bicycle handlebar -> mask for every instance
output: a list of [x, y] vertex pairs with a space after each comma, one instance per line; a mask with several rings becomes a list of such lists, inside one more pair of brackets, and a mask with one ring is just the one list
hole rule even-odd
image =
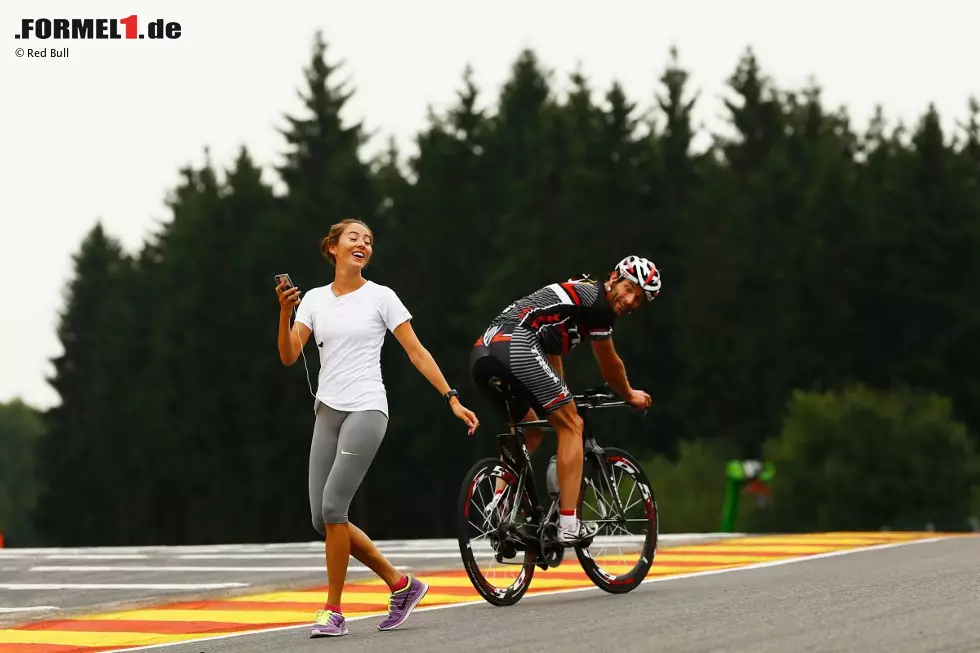
[[625, 401], [621, 400], [613, 393], [609, 392], [609, 386], [601, 386], [596, 388], [586, 390], [580, 394], [573, 395], [573, 399], [577, 402], [587, 403], [594, 407], [605, 406], [613, 406], [628, 405]]
[[[577, 405], [584, 405], [590, 408], [600, 408], [632, 406], [625, 401], [617, 399], [617, 395], [607, 391], [608, 386], [587, 390], [580, 394], [573, 395], [573, 399]], [[516, 426], [526, 428], [532, 428], [549, 427], [549, 422], [544, 419], [540, 419], [530, 421], [517, 423]], [[648, 409], [644, 409], [643, 414], [645, 418]]]
[[600, 402], [600, 405], [606, 405], [610, 403], [625, 403], [625, 401], [617, 399], [616, 395], [608, 394], [583, 394], [579, 395], [573, 395], [573, 398], [578, 401], [592, 403]]
[[[613, 407], [632, 406], [610, 391], [608, 384], [593, 389], [585, 390], [582, 394], [573, 395], [573, 400], [578, 404], [583, 404], [591, 408], [602, 408]], [[649, 409], [643, 409], [644, 418]]]

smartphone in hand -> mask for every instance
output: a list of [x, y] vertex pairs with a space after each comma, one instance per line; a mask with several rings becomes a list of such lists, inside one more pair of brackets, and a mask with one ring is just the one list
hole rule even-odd
[[281, 289], [284, 291], [288, 290], [293, 287], [293, 284], [288, 274], [289, 273], [283, 273], [277, 274], [275, 276], [276, 285], [279, 286], [285, 282], [285, 286]]

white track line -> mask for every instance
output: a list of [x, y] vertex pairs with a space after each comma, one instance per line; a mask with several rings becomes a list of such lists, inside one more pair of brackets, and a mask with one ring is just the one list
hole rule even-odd
[[[904, 546], [939, 542], [948, 539], [941, 537], [900, 542], [829, 552], [729, 568], [650, 578], [644, 580], [643, 585], [647, 584], [759, 569], [857, 553], [876, 551]], [[125, 653], [207, 642], [222, 639], [275, 632], [310, 628], [313, 623], [254, 630], [217, 636], [115, 650], [114, 653]], [[523, 596], [522, 601], [537, 597], [587, 591], [600, 591], [594, 586], [530, 593]], [[482, 604], [493, 608], [480, 598], [473, 601], [421, 608], [416, 608], [415, 613], [464, 607]], [[350, 622], [379, 617], [378, 615], [351, 616], [345, 620]]]
[[230, 582], [226, 583], [162, 583], [158, 584], [140, 583], [0, 583], [0, 589], [11, 590], [55, 590], [78, 589], [118, 589], [163, 590], [205, 590], [247, 587], [248, 583]]
[[[322, 540], [303, 542], [222, 544], [214, 545], [201, 545], [118, 547], [105, 546], [85, 547], [32, 547], [0, 548], [0, 558], [29, 556], [33, 555], [78, 554], [104, 554], [116, 556], [130, 554], [167, 555], [197, 553], [219, 553], [223, 552], [246, 553], [259, 553], [280, 550], [289, 551], [318, 548], [322, 551], [324, 544]], [[375, 544], [382, 552], [399, 551], [407, 552], [437, 550], [458, 550], [458, 540], [454, 538], [436, 538], [415, 540], [374, 540]], [[661, 533], [657, 538], [662, 542], [694, 542], [709, 539], [731, 539], [745, 537], [746, 533]]]
[[[122, 571], [131, 572], [322, 572], [326, 569], [323, 564], [316, 566], [284, 566], [254, 567], [244, 566], [240, 567], [224, 566], [195, 566], [163, 565], [159, 566], [141, 565], [43, 565], [30, 567], [28, 571], [37, 572], [118, 572]], [[364, 572], [371, 570], [365, 566], [348, 566], [348, 572]], [[396, 569], [408, 569], [404, 566], [396, 566]]]
[[154, 549], [148, 547], [139, 549], [132, 547], [108, 547], [38, 547], [10, 548], [0, 549], [0, 557], [6, 554], [19, 555], [46, 555], [64, 553], [68, 554], [81, 553], [97, 553], [101, 552], [115, 555], [144, 553]]
[[[244, 554], [185, 554], [177, 557], [182, 560], [267, 560], [290, 559], [313, 559], [320, 560], [324, 558], [324, 553], [248, 553]], [[389, 558], [424, 559], [429, 558], [460, 558], [460, 553], [458, 549], [454, 551], [397, 553], [382, 551], [385, 556]], [[488, 546], [487, 551], [480, 554], [490, 557], [493, 553]]]
[[29, 612], [36, 611], [43, 611], [58, 610], [58, 606], [29, 606], [25, 607], [0, 607], [0, 614]]
[[324, 559], [324, 553], [226, 553], [212, 554], [208, 553], [192, 554], [184, 554], [177, 556], [178, 559], [187, 560], [260, 560], [287, 559]]
[[82, 553], [70, 554], [51, 554], [44, 556], [46, 559], [53, 560], [141, 560], [150, 557], [146, 554], [80, 554]]

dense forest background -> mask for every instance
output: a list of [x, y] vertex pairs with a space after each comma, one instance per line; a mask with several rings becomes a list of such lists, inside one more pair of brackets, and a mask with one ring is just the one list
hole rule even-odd
[[[738, 527], [755, 530], [923, 528], [975, 529], [980, 508], [980, 283], [980, 103], [971, 99], [955, 132], [946, 132], [931, 105], [915, 125], [887, 124], [883, 110], [863, 129], [851, 123], [845, 109], [824, 105], [819, 88], [779, 89], [768, 79], [750, 49], [736, 64], [723, 107], [732, 132], [695, 151], [691, 108], [700, 100], [675, 52], [670, 52], [655, 98], [629, 98], [619, 85], [596, 89], [579, 73], [561, 85], [530, 50], [520, 53], [498, 98], [487, 104], [466, 72], [454, 107], [432, 118], [417, 137], [418, 154], [406, 158], [393, 146], [376, 159], [363, 157], [364, 129], [340, 118], [349, 95], [319, 35], [306, 71], [305, 112], [287, 119], [277, 195], [245, 148], [234, 162], [185, 168], [169, 202], [171, 217], [135, 256], [97, 224], [79, 246], [58, 330], [64, 353], [54, 361], [58, 407], [42, 412], [15, 401], [0, 408], [0, 529], [11, 544], [165, 544], [315, 540], [306, 499], [306, 472], [313, 413], [304, 366], [282, 367], [276, 349], [277, 303], [271, 276], [286, 270], [303, 290], [331, 282], [333, 271], [317, 249], [330, 224], [350, 216], [364, 218], [376, 233], [375, 256], [365, 276], [394, 288], [414, 315], [414, 329], [484, 425], [472, 439], [390, 335], [382, 355], [392, 417], [384, 445], [351, 510], [351, 519], [377, 537], [452, 537], [453, 511], [463, 474], [477, 457], [493, 453], [501, 422], [475, 393], [467, 371], [468, 349], [496, 311], [535, 287], [586, 271], [599, 276], [630, 252], [651, 257], [662, 271], [663, 291], [655, 303], [618, 324], [614, 338], [634, 386], [652, 393], [650, 413], [603, 414], [597, 425], [601, 442], [624, 446], [645, 460], [659, 500], [663, 531], [718, 529], [728, 459], [761, 456], [778, 466], [768, 507], [748, 502]], [[565, 363], [574, 390], [602, 382], [586, 346]], [[305, 352], [314, 388], [319, 361], [313, 344]]]

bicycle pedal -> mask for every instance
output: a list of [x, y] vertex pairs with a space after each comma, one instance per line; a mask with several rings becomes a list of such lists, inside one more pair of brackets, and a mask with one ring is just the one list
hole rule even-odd
[[594, 540], [594, 536], [567, 541], [565, 540], [557, 539], [553, 542], [564, 549], [573, 548], [589, 548]]

